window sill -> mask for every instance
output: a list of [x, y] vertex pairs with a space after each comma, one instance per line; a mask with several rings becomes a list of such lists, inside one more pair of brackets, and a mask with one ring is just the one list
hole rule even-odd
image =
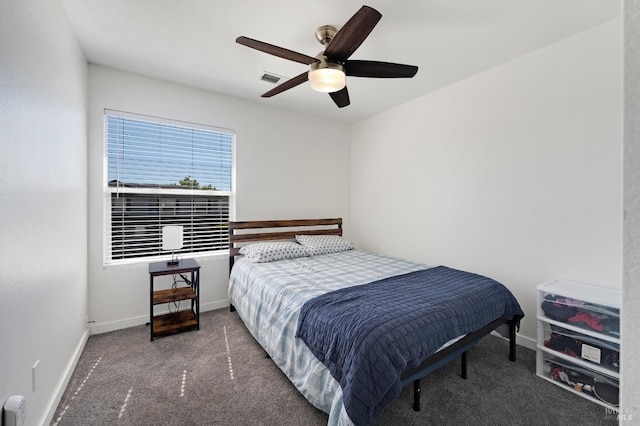
[[[107, 262], [103, 263], [103, 270], [132, 269], [146, 267], [151, 263], [156, 262], [167, 261], [171, 259], [170, 254], [165, 256], [160, 256], [141, 259], [132, 259], [128, 260]], [[200, 254], [196, 253], [189, 253], [179, 256], [183, 258], [191, 258], [203, 261], [214, 260], [218, 260], [222, 258], [228, 258], [229, 254], [229, 250], [223, 250], [212, 253], [204, 253]]]

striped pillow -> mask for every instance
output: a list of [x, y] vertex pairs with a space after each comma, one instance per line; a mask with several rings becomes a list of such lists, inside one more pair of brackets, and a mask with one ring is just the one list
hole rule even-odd
[[348, 240], [340, 236], [334, 235], [296, 235], [296, 240], [308, 250], [309, 254], [313, 255], [317, 255], [345, 251], [353, 249], [352, 243]]
[[291, 241], [283, 241], [281, 242], [269, 242], [249, 244], [240, 248], [239, 253], [245, 256], [245, 257], [253, 262], [260, 263], [270, 262], [285, 259], [309, 256], [307, 249], [298, 243]]

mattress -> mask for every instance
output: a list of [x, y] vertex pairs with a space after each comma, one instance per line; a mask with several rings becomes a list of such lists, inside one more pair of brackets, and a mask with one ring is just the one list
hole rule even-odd
[[311, 352], [303, 341], [294, 337], [301, 306], [308, 300], [325, 293], [346, 287], [364, 284], [390, 277], [429, 268], [428, 266], [404, 260], [357, 250], [262, 263], [254, 263], [244, 258], [237, 259], [230, 275], [229, 301], [235, 308], [249, 331], [304, 397], [317, 408], [329, 414], [328, 425], [352, 425], [342, 403], [342, 392], [340, 386], [327, 369]]

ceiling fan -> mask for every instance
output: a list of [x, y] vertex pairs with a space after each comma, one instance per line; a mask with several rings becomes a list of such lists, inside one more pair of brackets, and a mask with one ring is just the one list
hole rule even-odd
[[324, 51], [313, 57], [270, 44], [242, 36], [236, 39], [236, 43], [285, 59], [305, 64], [310, 66], [309, 70], [288, 80], [262, 95], [262, 97], [270, 97], [297, 86], [309, 80], [312, 88], [315, 90], [328, 93], [338, 107], [342, 108], [350, 104], [349, 94], [346, 86], [346, 76], [376, 78], [411, 78], [418, 72], [418, 66], [376, 61], [348, 59], [364, 41], [382, 17], [378, 11], [368, 6], [363, 6], [360, 10], [353, 15], [339, 31], [335, 27], [328, 25], [319, 27], [316, 31], [316, 39], [325, 47]]

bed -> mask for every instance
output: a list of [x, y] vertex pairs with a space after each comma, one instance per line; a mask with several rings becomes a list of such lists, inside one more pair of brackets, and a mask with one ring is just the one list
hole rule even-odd
[[[509, 360], [515, 361], [516, 349], [515, 340], [516, 328], [524, 314], [510, 292], [500, 284], [488, 278], [439, 266], [434, 267], [359, 250], [342, 237], [342, 219], [337, 219], [229, 222], [230, 309], [237, 312], [249, 331], [270, 357], [309, 402], [329, 415], [328, 425], [372, 424], [376, 416], [399, 392], [403, 386], [414, 385], [414, 410], [420, 410], [420, 379], [459, 356], [462, 362], [461, 376], [466, 379], [466, 351], [487, 334], [499, 328], [505, 328], [510, 341]], [[470, 286], [481, 288], [486, 284], [506, 291], [509, 307], [504, 309], [498, 300], [494, 301], [483, 292], [474, 304], [472, 297], [463, 296], [474, 306], [463, 307], [452, 295]], [[400, 313], [408, 298], [430, 300], [440, 293], [445, 293], [447, 307], [430, 316], [411, 307]], [[347, 317], [358, 317], [357, 311], [376, 312], [376, 318], [361, 321], [368, 330], [359, 334], [352, 334], [360, 325], [346, 325]], [[474, 313], [473, 320], [458, 320], [479, 305], [489, 305], [486, 312]], [[277, 252], [252, 249], [280, 240]], [[388, 304], [362, 298], [385, 290], [393, 292], [380, 294]], [[421, 290], [414, 286], [431, 287], [430, 293], [417, 297]], [[402, 335], [391, 342], [382, 341], [396, 332]], [[443, 286], [443, 281], [453, 281], [453, 291]], [[385, 349], [397, 346], [401, 349], [392, 353]], [[296, 238], [304, 243], [301, 255]], [[325, 328], [331, 335], [320, 333]]]

